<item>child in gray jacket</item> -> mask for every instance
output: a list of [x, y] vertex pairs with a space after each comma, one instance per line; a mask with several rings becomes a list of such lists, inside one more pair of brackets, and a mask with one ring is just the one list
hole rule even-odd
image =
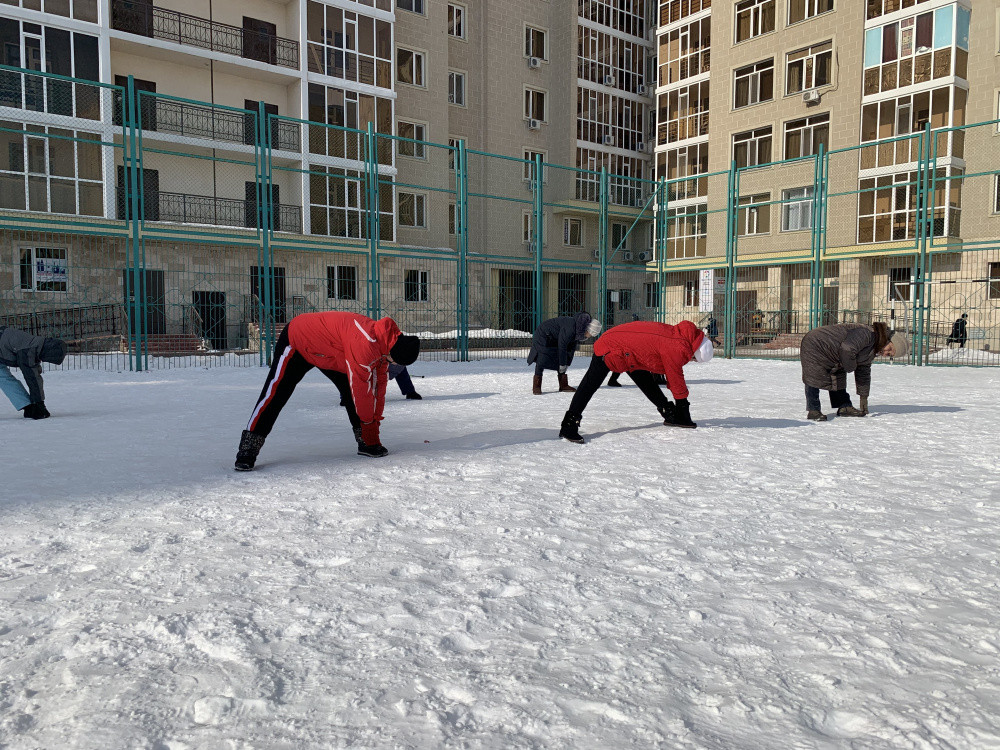
[[[0, 326], [0, 388], [16, 409], [23, 412], [25, 418], [42, 419], [51, 416], [44, 404], [44, 390], [41, 363], [62, 364], [67, 352], [67, 344], [60, 339], [39, 337], [15, 328]], [[19, 367], [26, 384], [21, 383], [7, 368]]]

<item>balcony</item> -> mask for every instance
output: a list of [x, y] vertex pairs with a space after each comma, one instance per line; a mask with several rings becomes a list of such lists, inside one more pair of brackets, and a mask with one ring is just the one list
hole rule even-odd
[[[145, 186], [142, 210], [146, 222], [165, 222], [256, 229], [258, 222], [258, 205], [256, 200], [226, 198], [211, 196], [183, 194], [159, 191]], [[302, 233], [302, 211], [300, 206], [275, 203], [273, 220], [274, 231]], [[118, 219], [125, 219], [126, 209], [124, 190], [118, 189]]]
[[[149, 98], [143, 95], [140, 109], [142, 126], [144, 130], [253, 146], [256, 141], [257, 116], [251, 114], [160, 98], [155, 98], [155, 107], [149, 108]], [[300, 127], [296, 123], [272, 119], [270, 123], [270, 145], [272, 149], [298, 152], [301, 146]]]
[[155, 7], [151, 4], [132, 0], [112, 0], [112, 28], [129, 33], [233, 55], [248, 59], [297, 70], [299, 66], [299, 44], [294, 40], [279, 37], [267, 28], [273, 25], [260, 23], [257, 28], [241, 28], [178, 12]]

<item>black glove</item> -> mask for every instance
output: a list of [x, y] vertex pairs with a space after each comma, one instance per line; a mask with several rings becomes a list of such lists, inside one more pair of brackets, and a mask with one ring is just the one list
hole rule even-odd
[[691, 420], [690, 413], [690, 405], [688, 399], [678, 399], [674, 407], [674, 417], [672, 423], [675, 426], [690, 428], [695, 428], [698, 426]]
[[366, 445], [358, 443], [358, 455], [369, 457], [383, 457], [388, 454], [388, 450], [380, 444], [374, 445]]

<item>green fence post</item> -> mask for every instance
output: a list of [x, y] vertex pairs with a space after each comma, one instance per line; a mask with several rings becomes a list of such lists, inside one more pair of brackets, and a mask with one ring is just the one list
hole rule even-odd
[[737, 203], [736, 192], [738, 188], [738, 170], [735, 160], [732, 160], [727, 180], [726, 233], [726, 260], [727, 266], [725, 296], [725, 321], [724, 354], [726, 358], [731, 358], [735, 355], [736, 341], [736, 275], [735, 262], [736, 250], [735, 235], [737, 215], [736, 209]]
[[261, 330], [261, 346], [265, 363], [270, 364], [276, 336], [275, 330], [276, 314], [274, 286], [273, 258], [271, 253], [270, 218], [269, 208], [272, 194], [268, 169], [270, 158], [270, 142], [268, 136], [268, 125], [264, 102], [259, 102], [258, 106], [256, 131], [257, 173], [256, 179], [258, 204], [257, 219], [262, 258], [260, 288], [263, 297], [261, 301], [263, 310]]
[[599, 271], [598, 296], [598, 320], [607, 325], [607, 278], [608, 244], [609, 178], [606, 166], [602, 166], [600, 176], [600, 204], [599, 220], [598, 249], [600, 266]]
[[129, 345], [133, 355], [130, 359], [130, 366], [135, 371], [142, 371], [145, 345], [144, 331], [145, 325], [144, 277], [140, 254], [140, 234], [139, 213], [140, 209], [139, 166], [140, 159], [137, 130], [138, 120], [138, 110], [134, 77], [129, 74], [123, 103], [124, 119], [127, 131], [127, 145], [126, 166], [128, 174], [124, 188], [126, 192], [126, 219], [129, 231], [126, 257], [129, 264], [128, 275], [130, 282], [128, 305], [130, 318], [129, 333]]
[[823, 247], [820, 234], [820, 229], [825, 219], [823, 215], [821, 201], [823, 186], [823, 172], [826, 155], [824, 144], [820, 143], [814, 164], [814, 200], [812, 222], [814, 227], [811, 234], [812, 248], [812, 256], [810, 306], [810, 329], [821, 326], [823, 321], [823, 291], [825, 276], [823, 265]]
[[543, 272], [544, 222], [543, 167], [543, 162], [541, 154], [536, 154], [535, 159], [533, 179], [534, 179], [533, 206], [535, 257], [534, 280], [534, 302], [535, 312], [534, 321], [536, 329], [543, 321], [545, 315], [544, 306], [544, 276]]
[[665, 288], [667, 228], [668, 196], [666, 188], [666, 178], [661, 175], [657, 188], [657, 206], [655, 217], [656, 258], [657, 262], [656, 283], [654, 288], [656, 292], [657, 316], [657, 322], [666, 323], [666, 312], [663, 297]]
[[927, 333], [929, 328], [924, 324], [930, 308], [926, 304], [930, 279], [928, 244], [933, 236], [934, 208], [933, 202], [936, 185], [937, 140], [933, 135], [930, 121], [928, 121], [921, 137], [926, 143], [923, 152], [924, 158], [918, 170], [918, 236], [919, 258], [917, 265], [914, 294], [915, 339], [911, 359], [917, 366], [923, 366], [929, 350]]
[[377, 146], [377, 138], [374, 123], [369, 122], [367, 126], [366, 139], [366, 179], [368, 211], [367, 220], [369, 247], [369, 295], [368, 316], [374, 319], [379, 317], [381, 308], [380, 299], [380, 286], [378, 262], [379, 222], [379, 180]]
[[468, 246], [468, 229], [467, 225], [468, 207], [468, 180], [467, 149], [465, 139], [459, 139], [456, 157], [456, 216], [458, 241], [457, 296], [457, 353], [459, 361], [469, 361], [469, 329]]

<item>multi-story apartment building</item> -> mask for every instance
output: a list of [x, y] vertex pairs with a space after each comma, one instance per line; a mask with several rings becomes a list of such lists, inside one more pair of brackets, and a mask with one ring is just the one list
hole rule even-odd
[[[386, 254], [378, 270], [383, 311], [401, 316], [413, 328], [454, 325], [455, 261], [414, 252], [456, 247], [455, 157], [459, 139], [468, 146], [470, 284], [480, 324], [526, 328], [531, 318], [534, 168], [522, 160], [542, 157], [544, 202], [544, 255], [551, 260], [590, 261], [604, 243], [612, 260], [640, 269], [651, 253], [650, 95], [651, 21], [645, 0], [623, 3], [588, 0], [432, 2], [428, 0], [161, 0], [5, 0], [0, 10], [3, 64], [96, 82], [93, 86], [11, 72], [0, 72], [0, 136], [5, 142], [0, 170], [0, 210], [5, 218], [0, 248], [13, 282], [3, 294], [11, 310], [121, 303], [130, 296], [123, 222], [133, 210], [125, 200], [127, 133], [123, 133], [122, 96], [99, 84], [134, 85], [140, 104], [142, 250], [149, 333], [163, 333], [198, 319], [216, 348], [244, 345], [261, 295], [261, 263], [270, 264], [277, 323], [308, 309], [363, 309], [370, 269], [365, 249], [373, 231]], [[596, 276], [590, 272], [546, 272], [545, 313], [595, 306]], [[267, 171], [273, 215], [268, 259], [260, 256], [258, 183]], [[363, 179], [369, 145], [361, 130], [375, 130], [377, 170], [382, 183], [374, 213]], [[606, 196], [613, 215], [606, 244], [598, 237], [601, 168], [615, 175]], [[39, 233], [43, 212], [61, 233]], [[258, 161], [260, 142], [268, 145], [268, 164]], [[267, 115], [267, 134], [258, 133], [260, 110]]]
[[[921, 189], [921, 136], [928, 124], [936, 131], [930, 145], [935, 173], [928, 194], [933, 209], [926, 243], [937, 249], [969, 250], [998, 230], [996, 181], [990, 177], [964, 180], [965, 173], [996, 171], [995, 125], [958, 133], [948, 128], [997, 119], [1000, 2], [959, 0], [742, 0], [714, 4], [709, 0], [659, 0], [656, 174], [668, 179], [668, 233], [664, 245], [668, 276], [663, 301], [670, 309], [696, 317], [707, 305], [699, 298], [696, 269], [722, 268], [729, 248], [738, 267], [737, 325], [750, 329], [754, 313], [767, 319], [762, 327], [776, 331], [803, 330], [810, 305], [809, 257], [814, 249], [814, 189], [824, 183], [827, 192], [822, 297], [827, 322], [873, 319], [910, 300], [924, 271], [914, 265], [914, 250], [922, 239], [917, 219]], [[935, 279], [958, 282], [953, 311], [942, 305], [940, 326], [968, 307], [975, 325], [996, 326], [989, 300], [999, 297], [1000, 264], [995, 252], [934, 252]], [[736, 227], [726, 230], [728, 190], [736, 191]], [[817, 176], [815, 154], [829, 153], [829, 174]], [[735, 186], [727, 185], [731, 164], [738, 168]]]

